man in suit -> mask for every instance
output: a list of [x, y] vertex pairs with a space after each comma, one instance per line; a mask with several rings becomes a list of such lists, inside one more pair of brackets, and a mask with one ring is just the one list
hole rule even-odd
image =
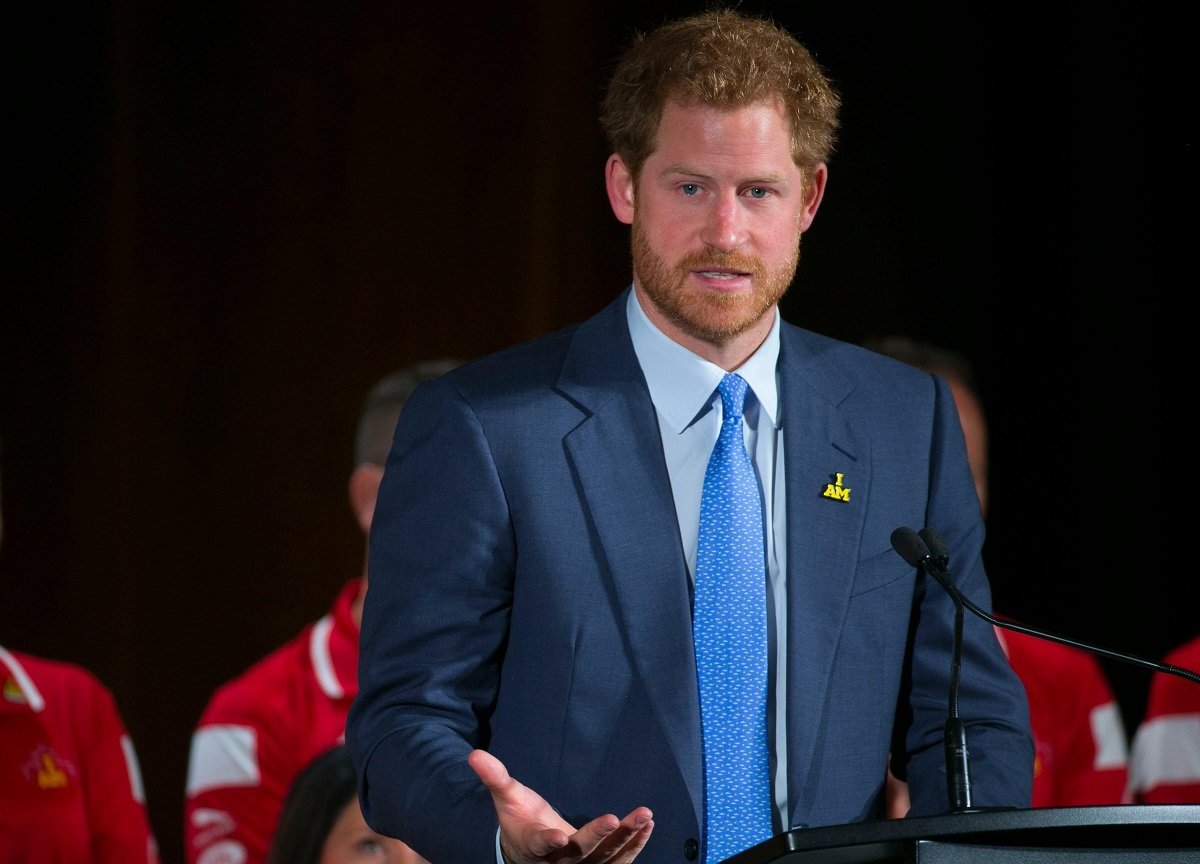
[[[738, 812], [767, 824], [752, 843], [793, 827], [836, 824], [882, 817], [887, 759], [909, 783], [916, 816], [949, 810], [943, 750], [955, 614], [950, 598], [892, 550], [896, 527], [933, 525], [946, 540], [957, 585], [974, 601], [990, 608], [990, 592], [980, 556], [983, 526], [952, 397], [944, 383], [907, 365], [781, 322], [776, 305], [794, 276], [802, 233], [812, 224], [825, 189], [840, 99], [811, 55], [781, 27], [731, 11], [715, 11], [668, 24], [635, 41], [619, 62], [605, 99], [602, 119], [613, 148], [604, 179], [614, 214], [632, 227], [633, 284], [599, 314], [576, 326], [467, 364], [414, 393], [402, 414], [381, 486], [372, 531], [357, 694], [346, 729], [368, 824], [405, 840], [430, 861], [711, 862], [731, 854], [713, 839], [729, 829], [711, 802], [745, 771], [718, 769], [705, 753], [719, 735], [700, 706], [706, 690], [693, 637], [693, 601], [714, 577], [700, 566], [709, 456], [724, 418], [727, 372], [748, 389], [738, 431], [756, 476], [760, 569], [756, 589], [766, 631], [762, 713], [756, 720], [769, 755], [758, 799]], [[975, 807], [1028, 807], [1033, 757], [1025, 696], [988, 625], [971, 615], [965, 627], [959, 711], [970, 737]]]

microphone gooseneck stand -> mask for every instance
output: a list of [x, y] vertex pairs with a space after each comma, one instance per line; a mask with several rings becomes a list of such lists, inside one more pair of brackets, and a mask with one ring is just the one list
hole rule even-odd
[[944, 737], [948, 798], [951, 811], [957, 813], [973, 811], [966, 727], [959, 715], [958, 697], [964, 608], [997, 627], [1055, 642], [1159, 672], [1171, 674], [1200, 684], [1200, 673], [1187, 669], [1100, 647], [1030, 627], [999, 619], [985, 611], [960, 592], [948, 572], [949, 553], [945, 543], [934, 529], [927, 527], [918, 532], [906, 527], [894, 530], [891, 536], [892, 546], [906, 562], [932, 576], [950, 596], [955, 605], [955, 621], [948, 716]]

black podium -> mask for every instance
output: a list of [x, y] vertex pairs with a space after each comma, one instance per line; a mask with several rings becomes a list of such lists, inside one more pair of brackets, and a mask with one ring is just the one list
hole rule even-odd
[[726, 860], [725, 864], [1200, 864], [1200, 805], [1124, 805], [1116, 806], [983, 811], [805, 829], [798, 828], [776, 836]]

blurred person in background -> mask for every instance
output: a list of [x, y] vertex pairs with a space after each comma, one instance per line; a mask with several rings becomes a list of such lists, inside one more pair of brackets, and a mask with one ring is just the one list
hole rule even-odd
[[[99, 679], [79, 665], [0, 648], [0, 861], [16, 864], [159, 864], [158, 850], [145, 807], [144, 788], [134, 746], [121, 718], [114, 696]], [[3, 536], [3, 519], [0, 511], [0, 540]]]
[[[1032, 807], [1092, 806], [1122, 803], [1127, 774], [1128, 740], [1117, 701], [1099, 660], [1087, 651], [996, 626], [996, 635], [1027, 691], [1035, 748]], [[986, 517], [988, 498], [988, 432], [985, 414], [972, 365], [962, 353], [899, 335], [864, 341], [864, 346], [942, 377], [950, 387], [960, 419], [982, 514]], [[902, 784], [889, 776], [889, 816], [902, 816], [907, 810], [907, 797]]]
[[287, 793], [267, 856], [267, 864], [407, 864], [429, 864], [401, 841], [377, 833], [367, 826], [361, 812], [356, 792], [356, 777], [352, 763], [343, 745], [335, 745], [317, 757], [297, 774]]
[[[289, 784], [300, 769], [317, 755], [343, 739], [346, 716], [357, 689], [359, 631], [367, 579], [364, 544], [363, 570], [344, 584], [328, 613], [232, 680], [218, 688], [203, 711], [192, 737], [186, 783], [184, 837], [187, 864], [262, 864]], [[348, 485], [349, 503], [365, 539], [369, 532], [377, 494], [396, 421], [406, 400], [418, 384], [436, 378], [459, 364], [454, 360], [436, 360], [418, 363], [392, 373], [372, 387], [363, 404], [355, 437], [354, 462]]]
[[[1129, 800], [1136, 803], [1157, 804], [1179, 803], [1200, 804], [1200, 683], [1164, 673], [1155, 673], [1151, 678], [1146, 710], [1133, 738], [1129, 774]], [[1164, 658], [1165, 663], [1200, 673], [1200, 634], [1169, 652]]]

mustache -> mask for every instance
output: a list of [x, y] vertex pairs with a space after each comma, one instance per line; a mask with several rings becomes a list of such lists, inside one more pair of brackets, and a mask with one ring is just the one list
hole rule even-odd
[[736, 251], [722, 252], [711, 250], [702, 250], [686, 254], [676, 265], [678, 269], [689, 270], [724, 269], [732, 269], [756, 275], [763, 272], [764, 268], [763, 262], [755, 256]]

